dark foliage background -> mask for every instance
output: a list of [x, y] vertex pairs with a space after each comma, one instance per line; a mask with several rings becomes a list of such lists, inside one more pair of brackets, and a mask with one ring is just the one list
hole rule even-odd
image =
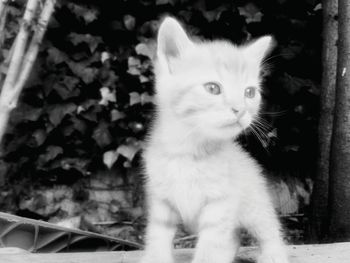
[[[261, 143], [253, 133], [239, 139], [242, 143], [259, 161], [270, 175], [277, 178], [298, 178], [302, 181], [312, 178], [316, 164], [318, 104], [319, 86], [321, 74], [320, 64], [321, 32], [321, 7], [318, 0], [278, 0], [264, 1], [240, 0], [232, 1], [144, 0], [140, 1], [132, 0], [104, 1], [90, 0], [86, 1], [63, 1], [59, 2], [28, 84], [21, 98], [21, 103], [12, 115], [11, 121], [2, 151], [2, 159], [0, 163], [1, 210], [18, 213], [24, 209], [20, 207], [21, 200], [30, 198], [33, 193], [29, 190], [43, 186], [66, 185], [73, 187], [74, 200], [85, 200], [90, 198], [84, 189], [86, 179], [102, 171], [110, 170], [122, 179], [122, 187], [131, 187], [133, 192], [132, 201], [135, 205], [142, 202], [140, 163], [140, 154], [147, 129], [153, 115], [153, 80], [151, 60], [154, 56], [156, 34], [160, 19], [167, 14], [173, 15], [183, 22], [193, 35], [209, 39], [224, 38], [238, 44], [261, 35], [272, 34], [278, 44], [268, 60], [269, 66], [264, 74], [264, 107], [261, 117], [269, 124]], [[23, 1], [11, 2], [11, 21], [7, 26], [7, 33], [0, 59], [8, 52], [16, 31]]]

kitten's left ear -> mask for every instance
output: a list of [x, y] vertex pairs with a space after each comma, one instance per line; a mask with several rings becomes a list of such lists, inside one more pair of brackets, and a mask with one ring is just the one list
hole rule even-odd
[[248, 45], [245, 49], [245, 51], [248, 55], [249, 56], [261, 62], [266, 55], [271, 51], [274, 46], [274, 41], [272, 37], [270, 36], [264, 36], [259, 38], [252, 43]]
[[158, 60], [163, 60], [161, 61], [167, 63], [170, 69], [170, 64], [172, 59], [181, 57], [183, 51], [193, 45], [192, 41], [189, 39], [185, 31], [177, 20], [168, 16], [161, 24], [158, 32], [157, 47], [157, 52]]

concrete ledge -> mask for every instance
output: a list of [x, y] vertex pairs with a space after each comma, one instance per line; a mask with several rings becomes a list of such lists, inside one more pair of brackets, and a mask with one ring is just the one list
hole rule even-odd
[[[12, 248], [2, 248], [0, 251], [0, 262], [13, 263], [137, 263], [143, 251], [121, 252], [99, 252], [77, 253], [48, 253], [50, 254], [29, 253], [25, 251]], [[348, 243], [339, 243], [315, 245], [311, 245], [289, 246], [290, 259], [291, 263], [350, 263], [350, 242]], [[253, 262], [258, 252], [257, 248], [241, 248], [239, 254], [239, 259], [234, 263], [246, 263]], [[190, 263], [192, 256], [193, 249], [181, 249], [175, 250], [176, 260], [177, 263]]]

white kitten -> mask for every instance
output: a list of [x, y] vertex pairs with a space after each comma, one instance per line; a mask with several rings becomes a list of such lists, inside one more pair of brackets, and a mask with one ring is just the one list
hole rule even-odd
[[236, 230], [240, 227], [244, 227], [258, 239], [261, 249], [260, 263], [288, 263], [287, 257], [280, 233], [278, 220], [269, 196], [265, 180], [257, 163], [233, 139], [251, 124], [258, 113], [261, 99], [259, 75], [262, 61], [271, 46], [272, 38], [268, 36], [262, 37], [252, 43], [239, 47], [224, 41], [202, 42], [192, 42], [176, 19], [166, 18], [160, 26], [158, 38], [157, 60], [155, 64], [156, 86], [156, 100], [158, 111], [144, 156], [147, 178], [146, 187], [149, 209], [149, 220], [146, 236], [146, 248], [142, 263], [173, 263], [172, 250], [172, 242], [178, 222], [182, 222], [189, 228], [198, 233], [199, 237], [193, 263], [231, 263], [239, 246]]

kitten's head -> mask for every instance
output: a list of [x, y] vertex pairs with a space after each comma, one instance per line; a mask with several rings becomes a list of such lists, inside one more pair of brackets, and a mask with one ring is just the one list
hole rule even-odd
[[157, 59], [155, 66], [157, 97], [157, 102], [160, 110], [159, 114], [168, 114], [170, 119], [179, 121], [192, 130], [208, 138], [217, 139], [235, 137], [250, 125], [257, 116], [261, 102], [260, 87], [260, 74], [262, 61], [272, 44], [272, 37], [264, 36], [249, 44], [237, 46], [225, 41], [197, 42], [192, 41], [178, 22], [172, 18], [166, 18], [161, 24], [158, 35]]

